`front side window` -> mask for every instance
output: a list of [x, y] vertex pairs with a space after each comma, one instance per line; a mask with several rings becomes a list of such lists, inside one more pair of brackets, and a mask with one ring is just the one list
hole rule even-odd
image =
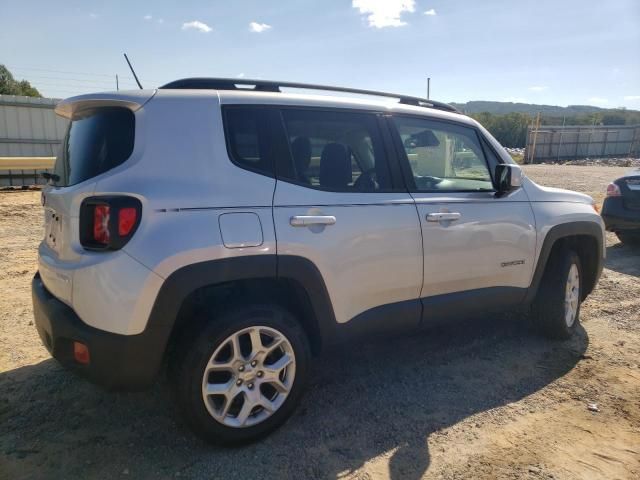
[[369, 192], [382, 191], [391, 189], [390, 174], [377, 123], [376, 117], [372, 114], [314, 110], [284, 109], [282, 113], [293, 167], [285, 179], [308, 187], [331, 191], [350, 192]]
[[394, 122], [397, 129], [410, 166], [413, 184], [410, 189], [417, 192], [434, 191], [493, 191], [494, 187], [484, 152], [474, 129], [449, 123], [412, 117], [394, 117]]

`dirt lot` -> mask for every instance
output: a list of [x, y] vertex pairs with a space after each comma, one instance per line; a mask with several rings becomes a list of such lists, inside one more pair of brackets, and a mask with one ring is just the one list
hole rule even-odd
[[[42, 234], [38, 192], [0, 193], [0, 478], [267, 478], [499, 478], [566, 479], [599, 478], [640, 478], [640, 252], [622, 246], [609, 235], [606, 267], [597, 289], [582, 307], [583, 330], [571, 342], [549, 342], [532, 335], [515, 314], [498, 319], [472, 319], [447, 329], [376, 341], [331, 351], [316, 361], [308, 394], [294, 417], [281, 430], [259, 443], [235, 450], [210, 447], [195, 439], [174, 414], [167, 386], [161, 381], [150, 393], [108, 394], [61, 369], [41, 345], [32, 323], [29, 284], [35, 269], [36, 246]], [[601, 200], [606, 184], [626, 169], [610, 167], [527, 166], [527, 173], [539, 183], [583, 191]], [[588, 403], [597, 403], [599, 412], [589, 411]]]

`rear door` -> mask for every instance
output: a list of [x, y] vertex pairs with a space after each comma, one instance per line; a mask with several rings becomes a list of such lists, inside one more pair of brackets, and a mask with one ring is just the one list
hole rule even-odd
[[421, 224], [424, 253], [424, 278], [421, 296], [423, 300], [425, 321], [458, 313], [462, 315], [494, 307], [518, 303], [523, 297], [532, 277], [536, 237], [534, 216], [523, 188], [503, 197], [496, 197], [491, 174], [499, 160], [474, 127], [425, 117], [394, 116], [390, 122], [403, 163], [409, 189], [416, 202]]
[[336, 321], [342, 324], [352, 320], [366, 329], [383, 328], [400, 324], [417, 325], [420, 317], [419, 294], [422, 282], [422, 249], [419, 222], [413, 200], [403, 185], [398, 166], [392, 162], [383, 142], [382, 120], [377, 114], [351, 111], [295, 108], [281, 108], [281, 115], [286, 144], [285, 161], [279, 160], [274, 201], [274, 218], [279, 259], [285, 256], [298, 256], [312, 261], [321, 273], [333, 306]]

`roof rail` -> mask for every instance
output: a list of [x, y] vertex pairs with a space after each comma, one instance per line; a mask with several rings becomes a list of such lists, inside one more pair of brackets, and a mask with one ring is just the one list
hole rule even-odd
[[[163, 89], [204, 89], [227, 90], [250, 90], [264, 92], [281, 92], [282, 87], [287, 88], [331, 91], [392, 98], [397, 98], [401, 104], [425, 107], [457, 113], [461, 113], [458, 109], [446, 103], [410, 96], [399, 94], [369, 90], [301, 83], [229, 78], [210, 78], [200, 77], [175, 80], [158, 88]], [[252, 88], [238, 87], [238, 85], [254, 86]]]

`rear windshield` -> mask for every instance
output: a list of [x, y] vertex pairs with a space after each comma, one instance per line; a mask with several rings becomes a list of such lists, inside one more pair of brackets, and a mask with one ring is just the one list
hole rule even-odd
[[68, 186], [76, 184], [101, 174], [123, 163], [131, 154], [133, 149], [135, 133], [135, 122], [133, 113], [129, 109], [117, 107], [105, 107], [86, 112], [71, 121], [60, 152], [56, 161], [54, 172], [56, 176], [54, 183], [60, 186]]

